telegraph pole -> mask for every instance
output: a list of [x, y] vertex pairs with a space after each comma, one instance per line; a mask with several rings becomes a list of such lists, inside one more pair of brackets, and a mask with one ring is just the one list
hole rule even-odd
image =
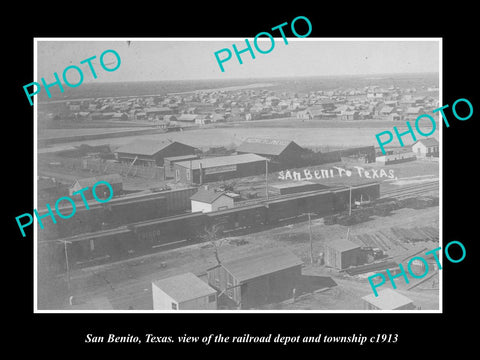
[[266, 199], [268, 202], [269, 197], [268, 190], [268, 159], [266, 159], [265, 166], [265, 187]]
[[311, 213], [308, 213], [309, 227], [309, 231], [310, 249], [310, 256], [311, 264], [313, 264], [313, 243], [312, 238], [311, 221]]
[[68, 241], [64, 240], [64, 248], [66, 264], [66, 268], [67, 282], [68, 291], [70, 292], [70, 277], [69, 266], [68, 257], [67, 246], [67, 242]]

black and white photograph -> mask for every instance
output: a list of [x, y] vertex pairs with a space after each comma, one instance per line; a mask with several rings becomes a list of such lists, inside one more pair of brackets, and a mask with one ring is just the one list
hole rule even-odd
[[[434, 250], [441, 246], [440, 202], [441, 114], [415, 122], [418, 117], [440, 107], [441, 79], [441, 39], [367, 39], [267, 38], [239, 43], [237, 39], [78, 39], [36, 39], [38, 93], [36, 97], [37, 151], [36, 185], [37, 191], [37, 310], [74, 311], [441, 311], [441, 267]], [[63, 81], [55, 84], [55, 71]], [[416, 126], [409, 132], [408, 123]]]
[[5, 20], [4, 68], [8, 81], [4, 86], [4, 204], [7, 228], [3, 250], [3, 292], [12, 321], [7, 320], [6, 346], [19, 354], [28, 349], [50, 358], [84, 357], [161, 358], [193, 354], [213, 358], [230, 356], [308, 358], [343, 357], [351, 351], [355, 358], [431, 356], [447, 356], [449, 350], [467, 354], [475, 345], [476, 267], [478, 101], [474, 11], [467, 4], [373, 3], [223, 3], [219, 4], [105, 3], [79, 5], [31, 4], [13, 13], [15, 27]]

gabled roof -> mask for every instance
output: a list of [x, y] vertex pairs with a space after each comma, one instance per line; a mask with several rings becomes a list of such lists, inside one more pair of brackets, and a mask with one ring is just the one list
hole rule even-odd
[[265, 251], [257, 252], [251, 255], [245, 257], [222, 263], [222, 266], [240, 282], [244, 282], [248, 280], [297, 266], [304, 263], [296, 255], [285, 249], [277, 248], [275, 249], [269, 249]]
[[263, 139], [260, 138], [248, 138], [237, 148], [237, 152], [258, 154], [275, 155], [280, 155], [287, 147], [292, 146], [297, 147], [301, 149], [301, 147], [294, 142], [290, 140]]
[[151, 282], [156, 286], [175, 300], [180, 303], [190, 300], [215, 294], [216, 290], [211, 287], [192, 273], [187, 273], [158, 280]]
[[343, 239], [339, 239], [339, 240], [332, 241], [327, 243], [327, 246], [336, 250], [341, 251], [346, 251], [359, 248], [361, 246], [348, 240]]
[[200, 189], [194, 194], [190, 197], [191, 200], [206, 203], [211, 204], [217, 200], [220, 197], [224, 195], [227, 196], [225, 192], [221, 192], [221, 191], [217, 192], [213, 190], [207, 190], [202, 188], [198, 188]]
[[413, 301], [407, 297], [391, 289], [387, 288], [379, 291], [377, 297], [372, 293], [361, 298], [378, 308], [382, 310], [393, 310], [411, 303], [413, 303]]
[[136, 140], [131, 143], [122, 146], [115, 151], [118, 153], [125, 153], [143, 155], [153, 155], [164, 149], [169, 146], [176, 143], [168, 140], [150, 140], [142, 139], [140, 140]]
[[413, 145], [420, 143], [424, 145], [425, 146], [438, 146], [439, 144], [439, 142], [434, 138], [426, 138], [428, 139], [423, 139], [416, 141]]

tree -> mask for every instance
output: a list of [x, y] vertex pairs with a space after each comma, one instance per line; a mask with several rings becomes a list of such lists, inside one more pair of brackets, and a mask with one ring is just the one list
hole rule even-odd
[[217, 241], [221, 232], [221, 229], [219, 225], [215, 224], [209, 227], [205, 226], [204, 231], [202, 235], [200, 235], [201, 239], [205, 241], [206, 242], [208, 242], [213, 246], [214, 250], [214, 255], [218, 265], [221, 265], [221, 261], [219, 255], [218, 249], [221, 244]]

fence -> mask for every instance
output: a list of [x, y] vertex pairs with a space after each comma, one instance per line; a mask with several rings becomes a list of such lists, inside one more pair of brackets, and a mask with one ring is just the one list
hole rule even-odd
[[102, 159], [87, 158], [79, 159], [64, 157], [59, 162], [62, 167], [74, 170], [81, 169], [86, 170], [90, 170], [91, 173], [98, 174], [112, 174], [116, 173], [125, 176], [139, 177], [149, 179], [153, 179], [162, 181], [165, 180], [165, 172], [163, 167], [156, 167], [137, 165], [132, 166], [127, 163], [120, 163], [102, 160]]

